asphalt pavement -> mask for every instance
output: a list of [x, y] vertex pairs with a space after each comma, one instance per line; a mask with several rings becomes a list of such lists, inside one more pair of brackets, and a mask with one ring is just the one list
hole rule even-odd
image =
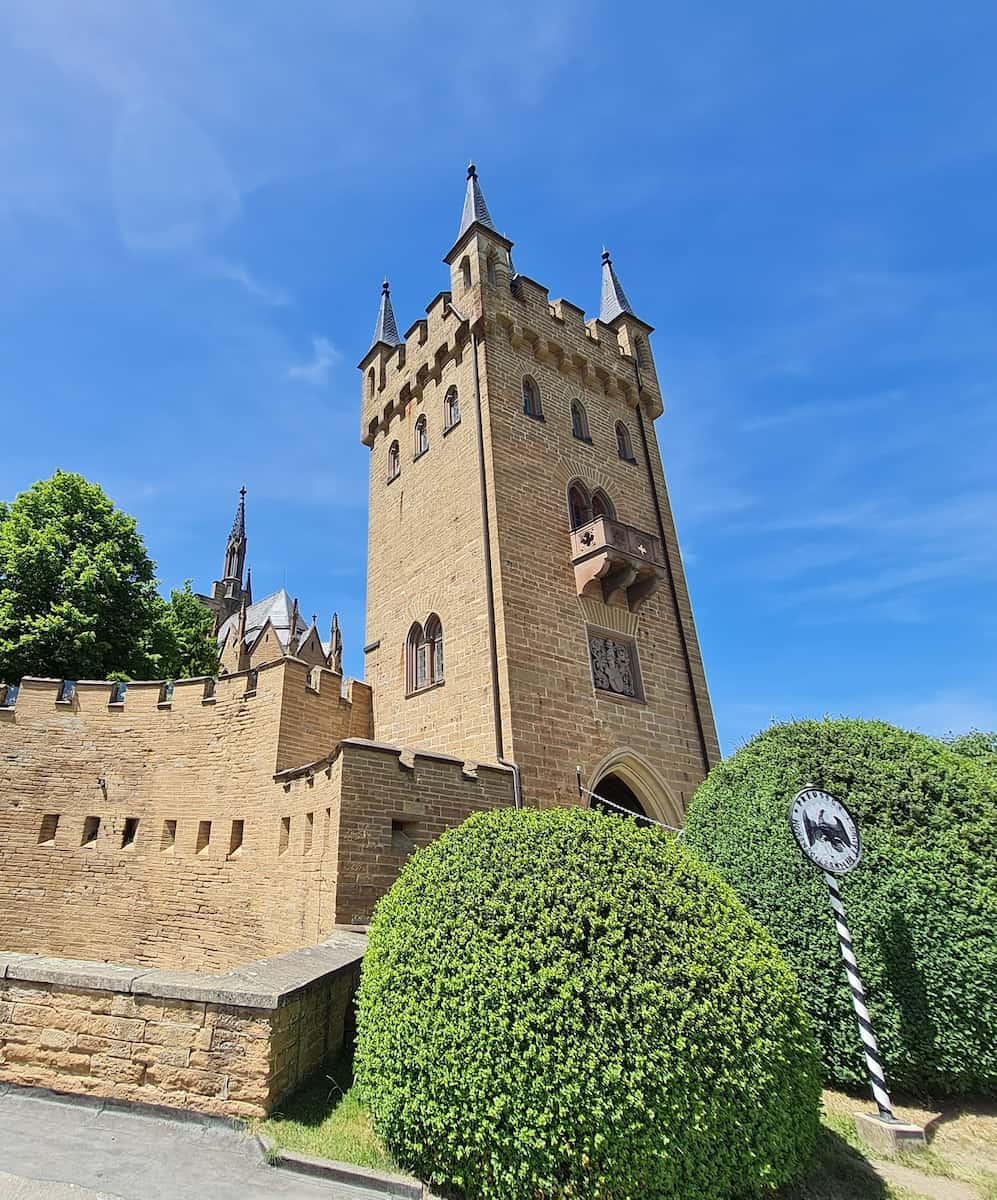
[[92, 1101], [26, 1093], [21, 1089], [0, 1085], [0, 1200], [317, 1200], [374, 1200], [383, 1193], [304, 1176], [267, 1166], [254, 1139], [227, 1124], [163, 1116], [140, 1110], [109, 1107]]

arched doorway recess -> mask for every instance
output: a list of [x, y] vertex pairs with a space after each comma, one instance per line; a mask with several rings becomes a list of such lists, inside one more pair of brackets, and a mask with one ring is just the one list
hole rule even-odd
[[[653, 767], [633, 751], [622, 749], [607, 755], [594, 769], [586, 786], [587, 791], [647, 818], [673, 828], [680, 828], [684, 823], [684, 811], [668, 786]], [[599, 803], [589, 795], [593, 808]]]

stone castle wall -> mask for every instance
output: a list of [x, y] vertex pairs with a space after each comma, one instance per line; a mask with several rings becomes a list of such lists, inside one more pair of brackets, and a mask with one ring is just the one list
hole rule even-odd
[[423, 758], [369, 740], [370, 718], [370, 690], [354, 681], [342, 697], [340, 677], [287, 658], [253, 673], [222, 677], [213, 689], [203, 680], [178, 682], [168, 703], [160, 700], [161, 685], [129, 685], [123, 705], [111, 705], [111, 684], [78, 684], [71, 700], [60, 700], [59, 682], [24, 679], [15, 706], [0, 709], [0, 950], [215, 972], [321, 941], [337, 923], [365, 923], [411, 851], [476, 810], [512, 803], [511, 778], [506, 770], [472, 767], [457, 759]]

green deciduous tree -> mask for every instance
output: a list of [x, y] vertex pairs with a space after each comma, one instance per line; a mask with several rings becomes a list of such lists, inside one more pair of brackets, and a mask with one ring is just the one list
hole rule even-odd
[[0, 505], [0, 679], [14, 683], [26, 674], [60, 678], [161, 678], [176, 666], [176, 673], [192, 673], [210, 660], [210, 615], [201, 618], [190, 608], [197, 603], [187, 587], [166, 604], [156, 589], [155, 568], [133, 518], [115, 507], [100, 486], [77, 474], [58, 471], [49, 479], [36, 483], [10, 503]]
[[191, 589], [191, 580], [186, 580], [183, 589], [172, 589], [169, 603], [164, 603], [160, 623], [160, 638], [161, 673], [165, 678], [176, 679], [215, 674], [218, 668], [217, 644], [213, 632], [213, 618], [211, 612], [203, 606]]

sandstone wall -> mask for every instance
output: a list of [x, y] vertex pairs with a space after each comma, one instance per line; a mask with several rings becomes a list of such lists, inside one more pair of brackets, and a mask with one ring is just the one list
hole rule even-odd
[[289, 758], [297, 764], [326, 753], [357, 724], [369, 729], [369, 690], [352, 684], [358, 715], [340, 694], [340, 678], [327, 671], [313, 677], [305, 665], [286, 659], [247, 675], [222, 677], [208, 696], [205, 681], [179, 681], [168, 704], [161, 701], [160, 685], [129, 685], [123, 705], [112, 704], [109, 684], [79, 684], [71, 700], [59, 701], [57, 681], [24, 680], [15, 707], [0, 710], [0, 949], [215, 970], [316, 941], [331, 928], [327, 890], [334, 886], [335, 866], [327, 851], [338, 812], [338, 784], [325, 772], [292, 795], [273, 779]]
[[349, 1008], [358, 981], [364, 938], [338, 933], [328, 943], [214, 978], [192, 972], [145, 971], [94, 963], [0, 954], [0, 1080], [66, 1092], [237, 1117], [261, 1116], [321, 1065], [341, 1053], [349, 1024]]

